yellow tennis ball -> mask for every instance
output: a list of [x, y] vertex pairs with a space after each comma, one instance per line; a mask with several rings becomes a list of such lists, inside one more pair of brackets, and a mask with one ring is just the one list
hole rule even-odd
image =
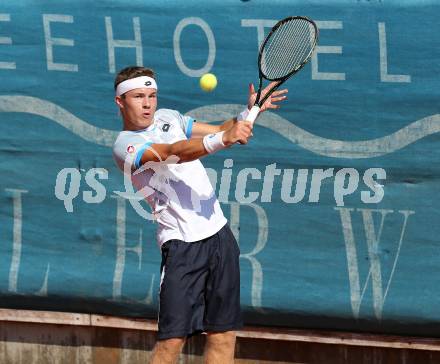
[[217, 79], [215, 75], [211, 73], [205, 73], [200, 79], [200, 86], [204, 92], [210, 92], [212, 91], [216, 88], [217, 84]]

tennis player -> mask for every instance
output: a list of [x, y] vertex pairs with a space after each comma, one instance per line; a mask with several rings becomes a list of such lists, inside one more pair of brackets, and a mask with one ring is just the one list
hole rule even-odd
[[[252, 135], [252, 124], [245, 121], [247, 109], [237, 117], [218, 125], [199, 122], [174, 110], [157, 108], [158, 87], [154, 72], [150, 69], [142, 67], [127, 67], [119, 72], [115, 79], [115, 101], [123, 118], [123, 130], [119, 133], [113, 148], [114, 159], [119, 168], [130, 176], [132, 183], [138, 190], [142, 190], [158, 223], [157, 238], [162, 254], [158, 320], [158, 339], [153, 352], [152, 363], [175, 363], [187, 337], [203, 332], [207, 333], [205, 359], [207, 363], [230, 363], [234, 362], [235, 330], [242, 327], [240, 300], [239, 248], [223, 214], [200, 158], [238, 144], [247, 144]], [[260, 111], [279, 108], [279, 102], [285, 99], [287, 90], [276, 91], [266, 102]], [[250, 109], [256, 98], [254, 87], [250, 85], [248, 103]]]

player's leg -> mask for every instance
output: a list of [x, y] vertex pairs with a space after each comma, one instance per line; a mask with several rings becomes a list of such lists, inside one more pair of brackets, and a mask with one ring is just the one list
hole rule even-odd
[[157, 341], [153, 350], [153, 354], [150, 363], [153, 364], [172, 364], [176, 363], [180, 353], [185, 343], [185, 338], [170, 338], [172, 339], [161, 340]]
[[226, 364], [234, 363], [235, 345], [236, 340], [236, 336], [235, 331], [229, 331], [225, 332], [207, 332], [207, 340], [205, 348], [205, 364], [217, 364], [219, 363]]
[[[163, 244], [161, 248], [162, 257], [161, 268], [161, 278], [159, 296], [158, 331], [158, 339], [155, 345], [150, 363], [155, 364], [169, 364], [176, 362], [183, 347], [188, 333], [185, 329], [187, 310], [183, 309], [189, 305], [185, 305], [185, 288], [180, 286], [178, 277], [182, 274], [176, 268], [177, 265], [175, 256], [179, 241], [175, 240], [170, 240]], [[177, 257], [177, 262], [179, 261], [179, 257]]]
[[204, 326], [205, 330], [208, 334], [205, 352], [205, 359], [207, 363], [233, 363], [235, 347], [235, 330], [242, 328], [242, 322], [240, 306], [240, 281], [239, 258], [240, 252], [236, 241], [228, 225], [227, 225], [216, 234], [216, 238], [210, 241], [213, 246], [211, 258], [210, 271], [207, 282], [205, 295], [206, 299], [206, 311], [204, 321]]
[[201, 242], [188, 243], [178, 240], [170, 240], [163, 244], [161, 248], [162, 253], [161, 278], [159, 297], [158, 330], [158, 340], [153, 353], [153, 363], [172, 363], [177, 359], [187, 337], [204, 331], [203, 322], [205, 306], [203, 293], [209, 271], [209, 246]]

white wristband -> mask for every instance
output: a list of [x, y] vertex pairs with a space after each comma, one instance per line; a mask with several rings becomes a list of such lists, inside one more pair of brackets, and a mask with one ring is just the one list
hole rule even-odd
[[245, 121], [249, 113], [249, 112], [248, 108], [247, 108], [242, 111], [242, 112], [237, 115], [237, 121]]
[[206, 135], [203, 139], [203, 143], [206, 150], [209, 154], [217, 152], [219, 150], [226, 148], [226, 147], [223, 142], [223, 137], [224, 131], [218, 133]]

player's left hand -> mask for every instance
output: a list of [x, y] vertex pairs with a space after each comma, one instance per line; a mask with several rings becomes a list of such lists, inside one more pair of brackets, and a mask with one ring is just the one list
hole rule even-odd
[[[288, 93], [288, 89], [281, 89], [283, 90], [278, 90], [272, 93], [265, 102], [260, 109], [260, 113], [265, 111], [269, 109], [277, 109], [281, 106], [278, 103], [287, 99], [286, 93]], [[250, 110], [254, 104], [256, 99], [257, 94], [254, 87], [252, 82], [249, 86], [248, 109]], [[261, 99], [276, 83], [276, 81], [273, 81], [265, 87], [262, 91]]]

